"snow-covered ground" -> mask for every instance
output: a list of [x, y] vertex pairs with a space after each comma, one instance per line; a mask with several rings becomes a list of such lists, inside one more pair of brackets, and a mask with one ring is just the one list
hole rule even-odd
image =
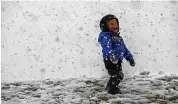
[[120, 84], [121, 89], [123, 94], [112, 95], [107, 93], [105, 90], [105, 86], [108, 80], [108, 76], [103, 76], [101, 79], [87, 78], [84, 77], [80, 79], [75, 78], [66, 80], [54, 79], [50, 79], [39, 81], [18, 82], [10, 83], [2, 83], [2, 97], [1, 95], [2, 104], [178, 104], [178, 75], [167, 75], [162, 72], [158, 74], [151, 74], [148, 72], [143, 72], [138, 75], [125, 75], [124, 80]]

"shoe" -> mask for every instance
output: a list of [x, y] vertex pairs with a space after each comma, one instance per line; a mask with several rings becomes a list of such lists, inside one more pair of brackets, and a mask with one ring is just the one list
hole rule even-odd
[[107, 92], [110, 94], [114, 95], [118, 93], [117, 88], [114, 86], [107, 86]]
[[107, 86], [107, 89], [108, 93], [113, 94], [111, 95], [119, 94], [123, 94], [121, 90], [120, 89], [120, 88], [113, 86], [114, 87]]
[[116, 93], [119, 94], [123, 94], [121, 90], [119, 89], [121, 88], [117, 88]]

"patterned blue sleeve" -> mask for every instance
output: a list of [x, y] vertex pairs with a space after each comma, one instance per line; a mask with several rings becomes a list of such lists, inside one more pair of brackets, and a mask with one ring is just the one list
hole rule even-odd
[[127, 48], [125, 44], [124, 43], [125, 51], [125, 58], [128, 62], [129, 61], [133, 59], [133, 56]]
[[110, 37], [106, 36], [104, 36], [101, 42], [101, 47], [102, 45], [103, 50], [108, 56], [112, 55], [116, 55], [115, 52], [116, 54], [115, 50], [113, 50], [112, 46], [112, 42]]

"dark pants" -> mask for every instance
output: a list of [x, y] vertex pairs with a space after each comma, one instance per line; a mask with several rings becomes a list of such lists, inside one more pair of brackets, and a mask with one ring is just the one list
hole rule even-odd
[[123, 80], [124, 75], [122, 71], [122, 64], [121, 66], [122, 62], [123, 61], [119, 61], [117, 64], [113, 64], [110, 60], [104, 60], [105, 66], [107, 70], [109, 75], [110, 75], [110, 78], [107, 84], [107, 89], [108, 87], [113, 91], [111, 92], [115, 92], [118, 88], [118, 84]]

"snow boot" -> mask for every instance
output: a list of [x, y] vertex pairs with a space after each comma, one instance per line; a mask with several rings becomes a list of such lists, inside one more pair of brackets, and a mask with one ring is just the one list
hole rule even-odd
[[109, 86], [108, 85], [107, 90], [108, 93], [113, 95], [118, 94], [122, 94], [121, 90], [119, 90], [121, 89], [115, 86]]

